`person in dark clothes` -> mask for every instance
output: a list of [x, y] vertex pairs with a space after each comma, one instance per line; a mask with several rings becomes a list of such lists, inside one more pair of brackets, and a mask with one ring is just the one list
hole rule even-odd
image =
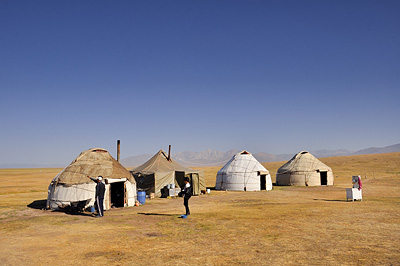
[[95, 178], [87, 177], [97, 183], [96, 185], [96, 189], [95, 198], [97, 206], [98, 211], [99, 215], [98, 213], [97, 217], [103, 217], [104, 215], [104, 208], [103, 210], [104, 204], [105, 185], [102, 181], [103, 180], [102, 176], [98, 176], [95, 180]]
[[189, 204], [188, 202], [192, 195], [192, 188], [190, 183], [189, 182], [189, 178], [187, 177], [185, 177], [185, 185], [183, 191], [184, 200], [184, 204], [186, 211], [186, 215], [190, 215]]

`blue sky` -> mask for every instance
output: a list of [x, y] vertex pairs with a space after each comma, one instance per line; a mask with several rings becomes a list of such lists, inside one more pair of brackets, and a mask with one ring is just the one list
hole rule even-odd
[[400, 142], [400, 103], [400, 1], [229, 1], [12, 1], [0, 0], [0, 163], [69, 164], [81, 151], [94, 147], [106, 148], [115, 156], [116, 139], [121, 139], [121, 157], [150, 153], [173, 146], [173, 152], [186, 151], [245, 149], [251, 152], [295, 153], [300, 150], [343, 149], [356, 150], [373, 146], [382, 147]]

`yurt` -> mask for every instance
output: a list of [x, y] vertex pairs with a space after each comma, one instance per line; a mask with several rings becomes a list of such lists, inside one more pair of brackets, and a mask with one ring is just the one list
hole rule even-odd
[[276, 184], [286, 186], [314, 186], [329, 185], [333, 185], [334, 179], [333, 173], [331, 168], [320, 161], [307, 151], [303, 151], [298, 153], [290, 160], [278, 169], [276, 176]]
[[95, 196], [95, 191], [96, 183], [89, 179], [88, 176], [95, 178], [98, 176], [102, 176], [106, 185], [104, 204], [104, 209], [107, 210], [113, 207], [121, 207], [134, 206], [136, 198], [136, 183], [131, 173], [112, 157], [107, 150], [99, 148], [95, 148], [84, 151], [52, 180], [48, 188], [47, 208], [55, 210], [69, 206], [78, 202], [82, 202], [86, 201], [85, 207], [94, 206]]
[[183, 189], [185, 177], [188, 177], [193, 189], [193, 195], [199, 195], [201, 191], [206, 189], [205, 182], [205, 178], [203, 172], [184, 167], [175, 161], [161, 149], [153, 157], [143, 164], [131, 170], [131, 174], [135, 177], [138, 189], [145, 191], [148, 196], [151, 193], [158, 197], [162, 196], [161, 190], [170, 185], [173, 185], [177, 188]]
[[218, 190], [249, 191], [272, 190], [272, 183], [270, 175], [268, 170], [263, 166], [254, 158], [252, 154], [246, 151], [243, 151], [233, 156], [217, 173], [216, 184], [215, 188]]

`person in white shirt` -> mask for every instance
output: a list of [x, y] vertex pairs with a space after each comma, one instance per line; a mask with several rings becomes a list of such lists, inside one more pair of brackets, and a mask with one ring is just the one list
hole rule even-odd
[[192, 188], [190, 183], [189, 182], [189, 178], [187, 177], [185, 177], [185, 185], [183, 190], [184, 198], [184, 204], [186, 211], [186, 215], [190, 215], [189, 204], [188, 202], [192, 195]]

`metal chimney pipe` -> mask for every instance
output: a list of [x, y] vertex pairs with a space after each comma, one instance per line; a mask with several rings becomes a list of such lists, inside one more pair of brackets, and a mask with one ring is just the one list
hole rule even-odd
[[120, 140], [117, 140], [117, 160], [119, 163], [120, 157]]
[[168, 161], [171, 161], [171, 156], [170, 158], [171, 152], [171, 145], [169, 145], [168, 159]]

